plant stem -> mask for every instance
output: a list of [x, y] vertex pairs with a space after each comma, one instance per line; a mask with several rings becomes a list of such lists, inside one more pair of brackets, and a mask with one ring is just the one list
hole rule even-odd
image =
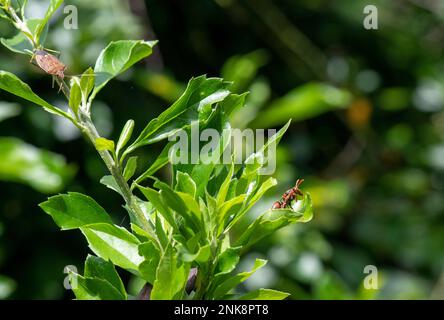
[[[132, 211], [137, 219], [142, 225], [144, 230], [148, 232], [153, 239], [158, 240], [154, 230], [154, 226], [150, 220], [145, 215], [137, 202], [121, 172], [118, 161], [115, 160], [108, 150], [97, 150], [100, 156], [111, 174], [114, 178], [120, 190], [128, 208]], [[80, 110], [79, 118], [80, 126], [85, 135], [90, 139], [94, 146], [96, 146], [96, 141], [100, 136], [89, 115], [84, 114]]]

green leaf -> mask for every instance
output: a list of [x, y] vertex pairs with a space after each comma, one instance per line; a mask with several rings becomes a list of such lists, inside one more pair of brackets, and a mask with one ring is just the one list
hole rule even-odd
[[237, 55], [232, 57], [226, 62], [222, 68], [221, 73], [224, 79], [228, 80], [233, 82], [232, 89], [235, 92], [241, 92], [247, 90], [252, 81], [255, 77], [259, 69], [267, 63], [268, 57], [267, 53], [262, 50], [257, 50], [247, 54], [241, 55]]
[[176, 142], [169, 142], [164, 148], [161, 153], [146, 171], [135, 180], [136, 183], [139, 183], [151, 176], [161, 168], [168, 164], [169, 162], [169, 152], [171, 148], [175, 143]]
[[219, 150], [210, 155], [210, 164], [204, 164], [192, 165], [191, 173], [190, 175], [195, 182], [197, 186], [197, 196], [200, 197], [204, 195], [210, 182], [211, 175], [218, 160], [221, 156], [228, 145], [231, 139], [231, 131], [228, 121], [223, 129], [222, 133], [217, 150]]
[[227, 89], [228, 84], [221, 79], [215, 78], [207, 78], [203, 76], [191, 79], [186, 90], [178, 100], [158, 117], [150, 121], [149, 123], [136, 140], [127, 150], [128, 153], [139, 147], [156, 142], [174, 135], [179, 130], [190, 126], [192, 122], [208, 118], [208, 107], [216, 103], [224, 100], [230, 93]]
[[101, 137], [95, 140], [95, 145], [97, 150], [100, 151], [114, 151], [114, 142], [105, 138]]
[[225, 280], [216, 287], [213, 293], [210, 293], [213, 299], [220, 299], [241, 283], [247, 279], [255, 272], [266, 264], [268, 261], [257, 258], [251, 271], [242, 272], [234, 276], [226, 275], [220, 276]]
[[22, 17], [25, 17], [25, 11], [28, 1], [29, 0], [20, 0], [22, 1], [17, 1], [20, 7], [20, 12]]
[[342, 90], [326, 84], [320, 83], [310, 83], [293, 90], [283, 97], [276, 100], [265, 110], [260, 112], [258, 116], [252, 125], [259, 128], [267, 128], [287, 122], [289, 118], [298, 121], [309, 119], [331, 110], [346, 108], [351, 101], [351, 95], [348, 91]]
[[102, 258], [89, 255], [88, 256], [85, 262], [84, 277], [89, 278], [95, 278], [104, 280], [110, 283], [121, 295], [121, 299], [127, 300], [127, 296], [124, 285], [117, 272], [114, 266], [111, 262], [103, 260]]
[[137, 185], [137, 186], [144, 195], [146, 198], [156, 209], [174, 229], [178, 230], [178, 227], [174, 218], [173, 214], [167, 205], [165, 205], [159, 193], [155, 190], [148, 187], [143, 187], [139, 185]]
[[67, 165], [63, 156], [41, 149], [35, 147], [15, 138], [4, 138], [0, 137], [0, 152], [1, 156], [0, 167], [0, 180], [16, 182], [22, 183], [28, 185], [42, 193], [52, 193], [59, 192], [64, 186], [73, 176], [75, 172], [75, 168], [71, 165]]
[[151, 300], [172, 300], [182, 299], [184, 291], [188, 278], [190, 268], [189, 264], [181, 263], [178, 259], [177, 254], [171, 245], [169, 245], [161, 257], [156, 273], [156, 278], [153, 285], [153, 289], [151, 293]]
[[43, 107], [47, 111], [64, 117], [68, 119], [72, 120], [71, 116], [65, 112], [50, 104], [36, 95], [28, 85], [20, 80], [18, 77], [11, 73], [4, 71], [0, 71], [0, 89], [4, 90], [24, 99], [32, 102]]
[[85, 195], [78, 193], [71, 192], [67, 194], [50, 197], [47, 201], [42, 203], [39, 205], [45, 212], [51, 216], [59, 227], [63, 230], [69, 230], [79, 228], [89, 224], [100, 223], [105, 223], [112, 224], [112, 220], [103, 208], [99, 205], [91, 198]]
[[[242, 194], [229, 200], [223, 203], [219, 210], [217, 223], [218, 227], [218, 233], [216, 234], [221, 234], [226, 226], [227, 221], [231, 215], [236, 213], [240, 206], [245, 200], [247, 196], [246, 194]], [[243, 212], [239, 213], [238, 214], [238, 215], [233, 218], [237, 221], [243, 213]], [[245, 209], [242, 211], [246, 211], [249, 209]], [[237, 222], [233, 220], [233, 223]]]
[[236, 214], [233, 218], [229, 224], [228, 228], [230, 228], [234, 225], [252, 208], [255, 203], [260, 200], [265, 193], [272, 187], [276, 185], [277, 183], [276, 179], [270, 177], [264, 182], [263, 182], [257, 190], [248, 195], [246, 195], [246, 199], [244, 203], [243, 208], [238, 212]]
[[80, 82], [80, 86], [82, 94], [82, 100], [83, 104], [87, 105], [87, 100], [89, 95], [93, 89], [94, 88], [95, 78], [94, 70], [90, 67], [85, 71], [81, 77]]
[[123, 175], [126, 181], [128, 181], [134, 174], [137, 168], [137, 157], [132, 157], [130, 158], [129, 158], [126, 164]]
[[155, 225], [156, 235], [159, 241], [161, 247], [165, 247], [168, 245], [169, 241], [167, 233], [169, 230], [168, 226], [163, 222], [165, 221], [163, 218], [160, 214], [156, 214], [154, 220], [155, 218]]
[[153, 284], [155, 280], [156, 276], [156, 271], [158, 267], [160, 259], [160, 253], [157, 247], [150, 240], [149, 242], [145, 242], [139, 245], [139, 254], [143, 256], [144, 260], [139, 266], [139, 271], [143, 279], [147, 281], [151, 284]]
[[277, 146], [285, 133], [288, 129], [291, 123], [291, 120], [288, 120], [284, 127], [281, 128], [278, 132], [268, 139], [266, 143], [258, 150], [254, 153], [249, 156], [245, 161], [245, 169], [242, 177], [249, 176], [253, 176], [260, 172], [261, 168], [266, 165], [266, 161], [263, 161], [269, 153], [270, 146], [275, 145]]
[[110, 189], [118, 193], [123, 196], [123, 194], [119, 186], [112, 175], [106, 175], [101, 178], [100, 183], [104, 185]]
[[221, 108], [224, 112], [224, 113], [227, 117], [229, 116], [240, 109], [240, 108], [244, 107], [245, 103], [248, 93], [237, 95], [239, 94], [230, 94], [225, 100], [220, 103]]
[[92, 278], [84, 277], [71, 271], [69, 274], [69, 277], [73, 292], [78, 300], [118, 300], [127, 299], [126, 295], [124, 295], [115, 288], [112, 284], [105, 280], [97, 278]]
[[131, 137], [134, 127], [134, 120], [131, 120], [131, 119], [127, 121], [121, 133], [118, 141], [116, 150], [116, 154], [119, 155], [122, 149], [127, 143]]
[[143, 229], [136, 224], [132, 223], [130, 223], [131, 229], [133, 233], [141, 242], [154, 241], [155, 241], [148, 232]]
[[283, 292], [270, 289], [263, 289], [263, 288], [248, 293], [236, 299], [241, 300], [283, 300], [289, 296], [291, 294]]
[[[2, 38], [1, 43], [7, 48], [12, 51], [21, 54], [31, 55], [29, 54], [35, 50], [32, 43], [21, 31], [17, 35], [10, 39], [6, 39]], [[35, 34], [36, 29], [43, 20], [41, 19], [31, 19], [26, 21], [26, 25], [32, 34]], [[48, 29], [47, 26], [40, 35], [42, 44], [45, 41]]]
[[63, 2], [63, 0], [50, 0], [50, 3], [44, 17], [41, 21], [37, 26], [34, 32], [34, 37], [35, 41], [38, 45], [43, 43], [41, 36], [47, 24], [51, 18], [52, 16], [57, 10]]
[[250, 246], [265, 237], [290, 224], [299, 222], [304, 223], [310, 221], [313, 215], [312, 203], [310, 195], [306, 193], [303, 200], [296, 204], [298, 206], [295, 210], [291, 209], [285, 209], [269, 210], [256, 219], [245, 231], [240, 237], [236, 244], [246, 248]]
[[136, 237], [123, 227], [119, 227], [115, 225], [103, 223], [97, 223], [84, 226], [80, 229], [87, 239], [91, 250], [98, 256], [105, 260], [111, 260], [116, 265], [131, 272], [138, 274], [137, 272], [139, 264], [145, 259], [138, 254], [138, 246], [141, 242]]
[[243, 247], [232, 247], [225, 249], [218, 257], [218, 262], [216, 268], [216, 274], [225, 274], [229, 273], [234, 270], [238, 263], [240, 258], [240, 251]]
[[156, 41], [148, 41], [122, 40], [120, 41], [112, 42], [102, 51], [97, 60], [95, 66], [94, 71], [96, 75], [95, 82], [95, 87], [91, 96], [89, 100], [93, 100], [99, 91], [112, 79], [125, 71], [140, 60], [150, 55], [153, 47], [156, 43]]
[[69, 106], [72, 111], [76, 116], [78, 114], [78, 110], [82, 101], [82, 93], [79, 78], [75, 77], [74, 76], [71, 80], [71, 86], [69, 100]]
[[225, 201], [228, 191], [230, 183], [232, 179], [234, 171], [234, 163], [232, 163], [225, 179], [219, 189], [216, 198], [217, 206], [220, 207], [222, 206]]
[[182, 200], [188, 210], [194, 214], [197, 220], [199, 220], [201, 219], [201, 215], [200, 208], [199, 204], [193, 196], [187, 193], [181, 192], [177, 192], [177, 194]]
[[206, 263], [210, 257], [211, 255], [211, 248], [209, 244], [202, 246], [198, 249], [196, 253], [184, 252], [182, 253], [181, 258], [182, 260], [186, 262], [190, 262], [190, 263], [195, 261], [199, 263]]
[[197, 190], [196, 184], [190, 176], [186, 173], [185, 173], [178, 171], [176, 174], [177, 183], [175, 188], [179, 191], [186, 193], [190, 195], [194, 198], [196, 194], [196, 190]]
[[156, 181], [154, 186], [160, 189], [160, 196], [164, 205], [167, 205], [179, 215], [184, 218], [187, 226], [191, 228], [197, 233], [201, 230], [201, 226], [200, 219], [195, 215], [190, 214], [188, 207], [179, 195], [167, 184], [160, 181]]

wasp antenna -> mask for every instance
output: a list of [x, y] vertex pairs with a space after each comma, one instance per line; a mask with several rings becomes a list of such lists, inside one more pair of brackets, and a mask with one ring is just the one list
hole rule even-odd
[[298, 188], [305, 180], [303, 179], [299, 179], [296, 181], [296, 185], [294, 185]]

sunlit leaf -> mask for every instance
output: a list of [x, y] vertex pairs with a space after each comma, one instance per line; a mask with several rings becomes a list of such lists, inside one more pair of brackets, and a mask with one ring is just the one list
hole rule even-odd
[[180, 263], [177, 259], [177, 255], [174, 251], [171, 245], [169, 245], [161, 257], [159, 263], [156, 274], [156, 279], [153, 285], [153, 289], [151, 295], [151, 299], [156, 300], [160, 300], [181, 299], [187, 282], [190, 266], [184, 263]]
[[41, 36], [50, 19], [60, 6], [63, 2], [63, 0], [50, 0], [50, 3], [48, 7], [44, 17], [39, 23], [36, 28], [34, 32], [34, 40], [35, 38], [37, 44], [43, 45], [44, 44], [44, 40]]
[[193, 121], [199, 121], [202, 117], [206, 119], [209, 118], [201, 116], [203, 112], [208, 112], [207, 108], [212, 105], [225, 99], [230, 94], [227, 89], [228, 84], [221, 79], [215, 78], [206, 78], [204, 75], [191, 80], [182, 96], [170, 107], [155, 119], [151, 120], [133, 144], [129, 147], [127, 152], [130, 152], [138, 147], [156, 142], [174, 135], [180, 129], [190, 126]]
[[123, 175], [126, 181], [128, 181], [134, 174], [137, 168], [137, 157], [132, 157], [130, 158], [129, 158], [126, 164]]
[[84, 226], [80, 229], [87, 239], [91, 249], [95, 254], [103, 259], [112, 261], [116, 265], [122, 268], [137, 274], [139, 264], [143, 261], [143, 257], [138, 254], [138, 246], [140, 242], [136, 237], [124, 228], [110, 224], [102, 223], [97, 223]]
[[[10, 39], [6, 39], [2, 38], [1, 43], [7, 48], [12, 51], [20, 54], [24, 54], [29, 55], [33, 52], [35, 48], [34, 48], [32, 43], [21, 31], [17, 35]], [[26, 25], [33, 35], [38, 27], [43, 21], [42, 19], [31, 19], [26, 21]], [[48, 29], [47, 25], [43, 30], [40, 35], [41, 43], [45, 41]]]
[[69, 277], [73, 292], [78, 300], [126, 300], [126, 294], [125, 296], [120, 292], [109, 282], [103, 279], [98, 278], [94, 278], [84, 277], [71, 271], [69, 274]]
[[101, 137], [95, 140], [95, 145], [97, 149], [97, 150], [101, 151], [105, 151], [105, 150], [109, 151], [113, 151], [114, 149], [114, 142], [105, 138]]
[[104, 223], [113, 224], [111, 219], [104, 209], [91, 198], [85, 195], [78, 193], [71, 192], [67, 194], [54, 196], [50, 198], [45, 202], [40, 204], [40, 207], [53, 218], [57, 225], [63, 230], [68, 230], [82, 227], [89, 224], [98, 223]]
[[295, 89], [283, 97], [273, 101], [267, 109], [259, 113], [259, 115], [252, 124], [254, 127], [263, 128], [267, 128], [284, 123], [291, 119], [295, 121], [300, 121], [312, 118], [326, 112], [333, 110], [346, 108], [351, 101], [352, 96], [348, 91], [342, 90], [323, 83], [311, 83]]
[[127, 121], [121, 133], [117, 144], [116, 151], [117, 155], [119, 155], [121, 150], [127, 143], [131, 137], [133, 131], [134, 125], [134, 120], [131, 120], [131, 119]]
[[219, 276], [224, 279], [214, 290], [214, 292], [211, 292], [211, 296], [215, 299], [220, 299], [247, 279], [254, 273], [259, 269], [263, 267], [268, 261], [257, 258], [252, 269], [252, 270], [239, 273], [233, 276], [227, 275], [223, 275]]
[[196, 184], [190, 176], [186, 173], [180, 172], [181, 171], [177, 172], [176, 177], [177, 181], [176, 188], [178, 191], [190, 194], [193, 197], [195, 197], [197, 188]]
[[61, 190], [67, 181], [71, 179], [75, 170], [71, 165], [67, 165], [65, 160], [61, 155], [55, 154], [45, 150], [39, 149], [18, 139], [12, 138], [0, 138], [0, 152], [1, 156], [0, 167], [0, 180], [19, 182], [26, 184], [41, 192], [48, 193], [53, 193]]
[[90, 255], [89, 254], [85, 262], [84, 277], [91, 278], [95, 278], [104, 280], [110, 283], [121, 295], [121, 299], [127, 300], [126, 292], [123, 283], [111, 262], [106, 261], [101, 258]]
[[41, 106], [47, 111], [64, 117], [69, 119], [73, 119], [70, 115], [58, 108], [50, 104], [36, 95], [28, 85], [20, 80], [18, 77], [11, 73], [4, 71], [0, 71], [0, 89], [4, 90], [17, 96]]
[[80, 81], [77, 77], [73, 77], [71, 80], [71, 84], [69, 100], [69, 106], [73, 113], [77, 115], [78, 114], [78, 110], [80, 106], [82, 103], [82, 93], [80, 85]]
[[102, 51], [97, 60], [95, 66], [94, 71], [96, 75], [95, 80], [95, 87], [91, 95], [90, 100], [94, 99], [98, 92], [112, 79], [125, 71], [142, 59], [150, 55], [153, 47], [156, 43], [155, 41], [150, 41], [122, 40], [120, 41], [112, 42]]
[[253, 291], [246, 294], [236, 299], [241, 300], [282, 300], [288, 297], [291, 294], [283, 292], [270, 289], [260, 289]]
[[152, 284], [154, 283], [156, 276], [156, 271], [158, 267], [160, 259], [160, 253], [157, 247], [150, 240], [149, 242], [145, 242], [139, 245], [138, 250], [139, 248], [139, 254], [143, 256], [144, 260], [139, 266], [139, 271], [142, 277], [147, 281]]

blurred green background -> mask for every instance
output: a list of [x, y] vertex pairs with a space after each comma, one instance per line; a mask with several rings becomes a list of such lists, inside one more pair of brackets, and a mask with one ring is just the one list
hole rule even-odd
[[[47, 47], [61, 51], [61, 58], [68, 66], [67, 74], [78, 74], [94, 63], [99, 53], [112, 39], [160, 39], [154, 55], [103, 90], [94, 108], [94, 117], [102, 135], [116, 138], [127, 119], [135, 118], [138, 131], [177, 98], [189, 78], [199, 75], [221, 76], [234, 82], [232, 91], [250, 92], [246, 107], [233, 116], [233, 126], [240, 128], [279, 128], [291, 117], [293, 121], [278, 150], [278, 187], [253, 210], [252, 216], [266, 209], [301, 176], [307, 180], [302, 188], [312, 194], [315, 206], [315, 217], [310, 223], [286, 228], [259, 243], [247, 254], [244, 263], [248, 265], [255, 256], [269, 258], [269, 264], [246, 283], [247, 289], [267, 287], [290, 292], [293, 299], [444, 299], [444, 170], [444, 2], [422, 0], [367, 1], [353, 0], [196, 0], [192, 1], [170, 0], [68, 0], [64, 3], [76, 5], [79, 11], [79, 30], [65, 30], [63, 9], [51, 24]], [[106, 172], [99, 158], [72, 126], [21, 100], [0, 91], [0, 299], [69, 299], [74, 297], [63, 286], [65, 265], [82, 266], [89, 249], [80, 232], [60, 232], [49, 216], [36, 206], [50, 195], [69, 190], [90, 194], [114, 216], [115, 222], [127, 223], [120, 198], [98, 182]], [[16, 73], [42, 96], [59, 105], [64, 103], [63, 96], [51, 87], [51, 79], [28, 63], [28, 58], [0, 48], [0, 69]], [[378, 7], [379, 30], [365, 30], [363, 9], [368, 3]], [[378, 290], [363, 289], [364, 267], [375, 265], [379, 273]], [[31, 0], [28, 7], [28, 16], [41, 17], [48, 2]], [[139, 154], [147, 164], [152, 161], [163, 146], [158, 145]], [[13, 35], [14, 31], [0, 21], [1, 36]], [[136, 291], [138, 284], [126, 276], [131, 291]]]

